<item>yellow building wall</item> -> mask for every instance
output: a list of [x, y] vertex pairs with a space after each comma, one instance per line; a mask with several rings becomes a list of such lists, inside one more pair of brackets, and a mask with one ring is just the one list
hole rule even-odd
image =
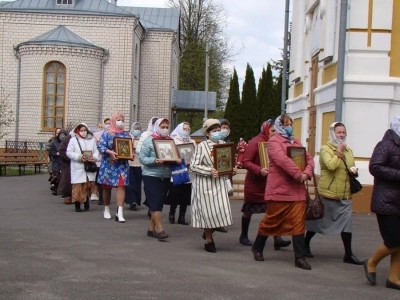
[[296, 98], [303, 94], [303, 82], [302, 82], [298, 84], [293, 87], [293, 98]]
[[335, 112], [333, 111], [331, 112], [329, 112], [323, 113], [322, 118], [322, 134], [321, 145], [324, 145], [329, 139], [329, 128], [331, 124], [335, 121]]
[[323, 85], [337, 78], [337, 63], [334, 63], [322, 71], [321, 80], [321, 85]]
[[400, 0], [393, 0], [393, 10], [392, 27], [391, 36], [390, 65], [390, 77], [400, 77]]
[[300, 140], [301, 140], [302, 136], [302, 118], [298, 118], [293, 120], [293, 133], [296, 138]]

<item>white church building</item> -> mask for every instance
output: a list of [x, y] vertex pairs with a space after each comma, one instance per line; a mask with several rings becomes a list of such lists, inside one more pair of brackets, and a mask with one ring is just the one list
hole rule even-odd
[[12, 140], [46, 141], [56, 127], [63, 127], [80, 122], [85, 122], [91, 126], [118, 111], [123, 111], [127, 125], [134, 121], [140, 121], [146, 129], [149, 118], [153, 116], [171, 117], [171, 102], [173, 91], [178, 88], [178, 79], [180, 48], [179, 32], [180, 14], [179, 10], [172, 8], [146, 8], [117, 6], [104, 0], [16, 0], [14, 1], [0, 2], [0, 91], [6, 96], [12, 105], [15, 121], [8, 131], [7, 139]]
[[[369, 160], [376, 144], [382, 139], [384, 132], [388, 129], [392, 117], [400, 113], [400, 0], [349, 0], [348, 10], [344, 82], [344, 99], [342, 121], [346, 125], [348, 134], [347, 143], [353, 149], [360, 176], [359, 178], [364, 187], [362, 193], [354, 195], [354, 208], [359, 211], [368, 211], [373, 179], [368, 170]], [[294, 119], [294, 131], [315, 158], [317, 174], [319, 171], [319, 148], [328, 140], [329, 126], [335, 119], [336, 82], [337, 74], [340, 9], [341, 0], [293, 0], [290, 69], [290, 87], [287, 104], [287, 111]]]

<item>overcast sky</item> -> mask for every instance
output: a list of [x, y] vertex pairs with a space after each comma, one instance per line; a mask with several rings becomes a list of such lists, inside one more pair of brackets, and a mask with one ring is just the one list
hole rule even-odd
[[[262, 67], [271, 59], [277, 59], [281, 56], [279, 48], [283, 48], [283, 41], [285, 4], [285, 0], [213, 0], [223, 4], [228, 16], [228, 23], [225, 29], [231, 41], [237, 49], [242, 51], [236, 57], [232, 67], [236, 67], [241, 84], [245, 76], [246, 63], [250, 63], [255, 73], [256, 85], [261, 74]], [[162, 7], [167, 7], [167, 0], [118, 0], [118, 5], [123, 6]]]

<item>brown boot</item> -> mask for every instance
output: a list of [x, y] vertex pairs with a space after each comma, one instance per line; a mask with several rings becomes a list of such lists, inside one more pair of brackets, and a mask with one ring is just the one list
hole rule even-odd
[[68, 205], [72, 203], [72, 201], [71, 197], [65, 197], [64, 199], [64, 203]]

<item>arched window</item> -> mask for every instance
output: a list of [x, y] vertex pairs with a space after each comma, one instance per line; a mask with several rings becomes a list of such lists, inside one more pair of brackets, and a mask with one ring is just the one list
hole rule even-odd
[[65, 66], [59, 62], [53, 61], [46, 64], [44, 70], [44, 84], [43, 89], [44, 93], [43, 105], [42, 124], [43, 130], [53, 130], [58, 127], [60, 128], [64, 128], [65, 99], [65, 94], [66, 72]]

